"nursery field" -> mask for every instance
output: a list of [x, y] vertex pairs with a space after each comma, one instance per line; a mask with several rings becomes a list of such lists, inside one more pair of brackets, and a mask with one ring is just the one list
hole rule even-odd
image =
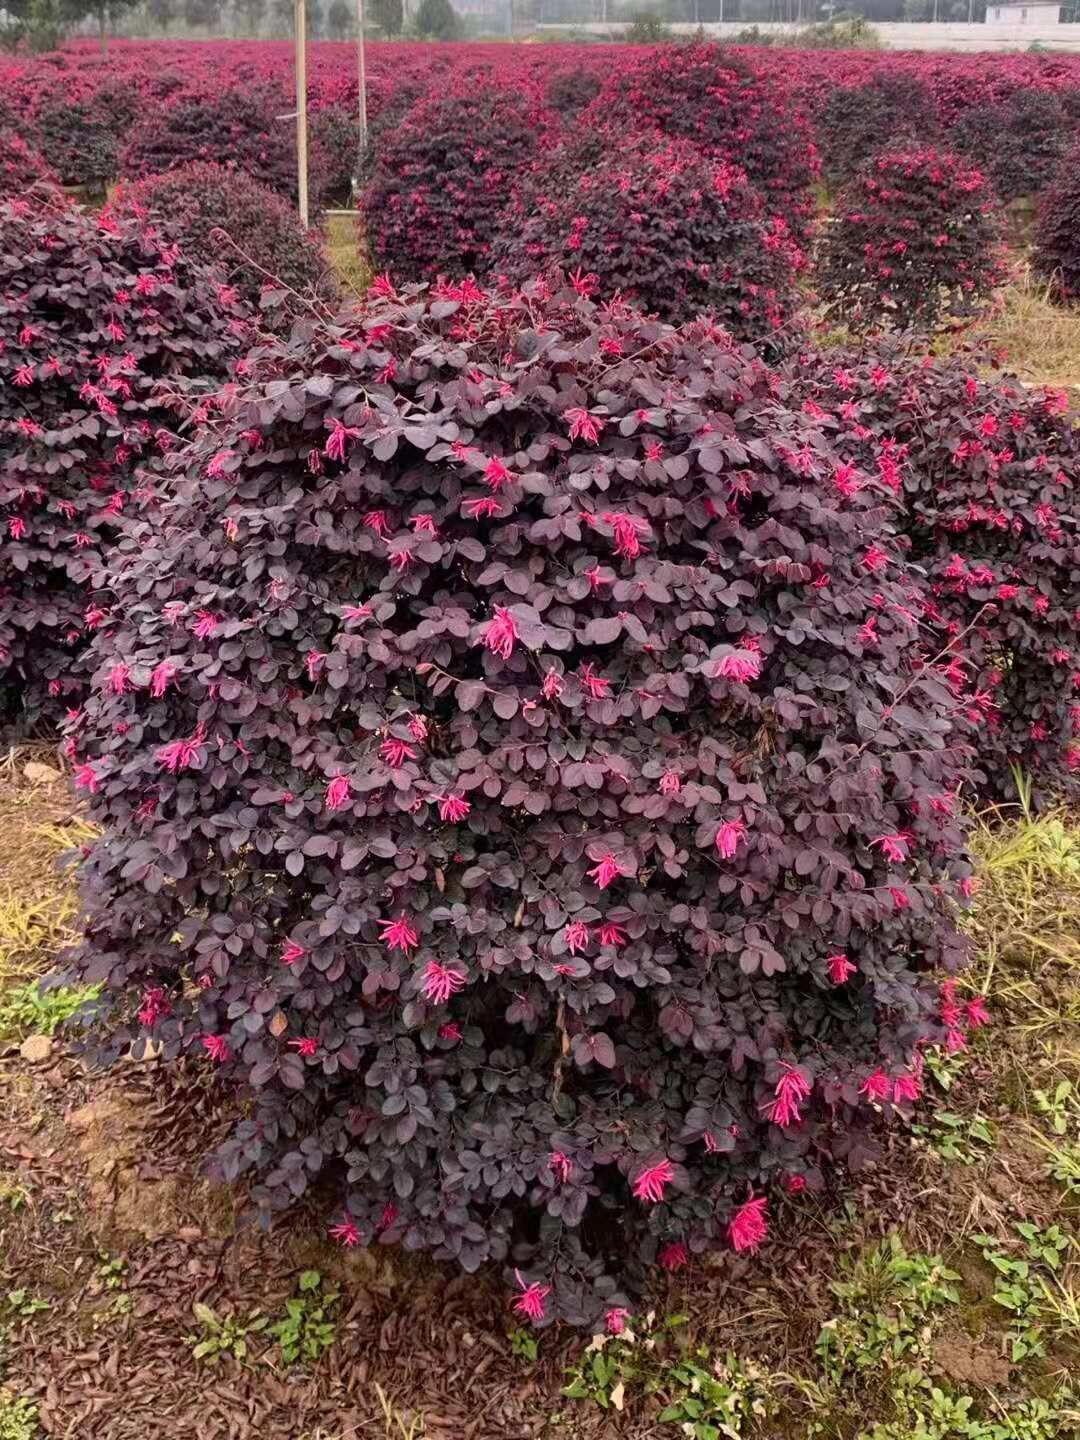
[[371, 45], [368, 146], [360, 154], [354, 51], [314, 44], [309, 65], [311, 229], [299, 224], [290, 48], [276, 43], [131, 43], [0, 58], [0, 1440], [193, 1435], [198, 1440], [653, 1440], [1079, 1440], [1080, 1369], [1080, 58], [1036, 53], [967, 56], [725, 47], [701, 42], [643, 45]]

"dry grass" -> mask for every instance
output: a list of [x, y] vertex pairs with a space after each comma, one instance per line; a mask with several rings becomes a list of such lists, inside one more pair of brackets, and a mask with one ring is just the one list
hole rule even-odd
[[324, 227], [326, 248], [330, 261], [340, 280], [345, 294], [358, 299], [363, 297], [372, 278], [372, 270], [358, 243], [357, 219], [354, 213], [327, 215]]
[[1006, 365], [1028, 383], [1080, 388], [1080, 308], [1067, 309], [1052, 302], [1048, 285], [1034, 277], [1025, 263], [1016, 280], [1003, 291], [1001, 307], [975, 332], [976, 337], [1004, 351]]

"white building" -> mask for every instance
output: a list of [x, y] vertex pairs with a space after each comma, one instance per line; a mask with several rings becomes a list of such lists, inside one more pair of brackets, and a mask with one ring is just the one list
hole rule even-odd
[[994, 0], [988, 0], [986, 12], [986, 22], [992, 24], [1015, 25], [1044, 25], [1060, 23], [1062, 7], [1060, 0], [1006, 0], [1006, 3], [994, 3]]

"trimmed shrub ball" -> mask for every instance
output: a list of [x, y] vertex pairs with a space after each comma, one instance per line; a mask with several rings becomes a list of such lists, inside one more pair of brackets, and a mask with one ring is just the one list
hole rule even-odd
[[1060, 94], [1050, 91], [1022, 87], [1005, 100], [971, 107], [961, 117], [951, 132], [956, 148], [987, 172], [1001, 201], [1009, 202], [1024, 196], [1038, 196], [1054, 176], [1077, 130], [1076, 118], [1070, 115]]
[[985, 175], [954, 156], [929, 150], [884, 153], [872, 160], [839, 197], [837, 210], [822, 236], [817, 274], [818, 288], [830, 311], [855, 329], [889, 324], [899, 329], [933, 327], [971, 317], [986, 305], [1006, 273], [999, 212]]
[[108, 116], [92, 99], [85, 102], [69, 100], [61, 95], [50, 96], [36, 112], [33, 123], [33, 134], [41, 150], [64, 184], [88, 186], [99, 192], [117, 173], [118, 138]]
[[917, 76], [898, 71], [874, 73], [861, 85], [829, 87], [816, 118], [815, 128], [822, 159], [822, 173], [830, 185], [837, 186], [849, 182], [868, 159], [884, 149], [911, 148], [936, 142], [940, 127], [936, 121], [933, 97], [927, 84]]
[[218, 265], [225, 277], [254, 308], [265, 297], [276, 302], [264, 308], [264, 323], [288, 326], [298, 315], [309, 314], [312, 301], [333, 305], [340, 293], [317, 233], [303, 229], [293, 205], [244, 173], [208, 163], [196, 163], [123, 187], [112, 203], [113, 209], [147, 220], [148, 215], [165, 222], [180, 239], [185, 251], [207, 265]]
[[[246, 89], [210, 94], [185, 94], [156, 109], [134, 129], [120, 155], [119, 174], [126, 179], [142, 179], [196, 162], [208, 162], [234, 167], [295, 202], [297, 195], [296, 123], [276, 118], [284, 102], [276, 90]], [[309, 193], [314, 206], [322, 202], [331, 184], [333, 164], [313, 130], [309, 135], [308, 158]]]
[[1080, 299], [1080, 144], [1067, 157], [1053, 183], [1044, 194], [1039, 207], [1032, 261], [1035, 271], [1050, 282], [1058, 299], [1065, 303], [1076, 304]]
[[767, 215], [781, 217], [798, 243], [805, 247], [811, 234], [814, 204], [811, 188], [819, 167], [811, 127], [801, 110], [745, 58], [716, 43], [652, 46], [628, 70], [618, 66], [587, 116], [602, 125], [614, 125], [622, 118], [634, 132], [651, 126], [672, 137], [692, 140], [719, 158], [742, 169], [753, 186], [763, 195]]
[[546, 268], [575, 269], [579, 284], [606, 297], [621, 292], [645, 310], [677, 324], [710, 311], [737, 337], [762, 339], [783, 325], [791, 298], [791, 269], [784, 245], [760, 222], [761, 203], [739, 170], [709, 157], [689, 142], [646, 140], [618, 145], [606, 134], [602, 140], [604, 159], [577, 174], [570, 183], [535, 187], [503, 217], [490, 268], [519, 284]]
[[1072, 498], [1080, 489], [1080, 434], [1064, 391], [1027, 388], [1013, 378], [982, 378], [976, 356], [917, 360], [892, 347], [872, 343], [865, 351], [801, 364], [797, 376], [810, 401], [827, 409], [848, 485], [891, 491], [904, 506], [899, 519], [909, 539], [912, 558], [928, 575], [929, 593], [919, 607], [935, 640], [928, 650], [946, 650], [951, 682], [971, 695], [969, 717], [980, 727], [979, 752], [985, 792], [992, 799], [1015, 794], [1008, 767], [1019, 762], [1049, 791], [1077, 793], [1080, 783], [1080, 524]]
[[454, 90], [420, 103], [406, 113], [394, 127], [383, 130], [373, 148], [360, 201], [361, 238], [369, 247], [376, 269], [388, 271], [400, 280], [429, 280], [445, 274], [458, 279], [487, 273], [498, 217], [517, 171], [524, 165], [536, 145], [537, 129], [533, 103], [516, 89], [479, 83], [466, 90]]
[[25, 199], [32, 190], [55, 204], [63, 199], [59, 178], [40, 154], [29, 146], [21, 136], [10, 130], [0, 130], [0, 200]]
[[554, 70], [547, 83], [545, 93], [546, 101], [551, 110], [564, 119], [575, 114], [589, 104], [599, 93], [602, 83], [598, 67], [581, 65]]
[[871, 1155], [881, 1115], [908, 1114], [921, 1089], [922, 1044], [963, 1044], [964, 1011], [932, 975], [964, 958], [950, 910], [970, 874], [954, 797], [966, 774], [967, 718], [908, 617], [913, 579], [877, 496], [839, 492], [829, 432], [782, 394], [762, 362], [705, 321], [673, 331], [619, 303], [598, 308], [568, 287], [493, 298], [470, 283], [396, 295], [381, 281], [369, 309], [262, 351], [253, 380], [184, 456], [162, 524], [136, 522], [120, 541], [92, 660], [93, 691], [67, 728], [92, 819], [103, 831], [81, 869], [87, 939], [70, 958], [70, 975], [103, 983], [99, 1059], [159, 1044], [166, 1065], [186, 1055], [233, 1083], [243, 1115], [212, 1161], [215, 1174], [244, 1181], [267, 1215], [290, 1207], [317, 1181], [341, 1187], [330, 1233], [347, 1246], [399, 1243], [473, 1269], [490, 1260], [504, 1265], [513, 1309], [533, 1323], [618, 1324], [650, 1268], [717, 1244], [750, 1253], [767, 1237], [771, 1185], [816, 1186], [834, 1159], [855, 1167]]
[[144, 235], [138, 223], [11, 202], [0, 204], [0, 420], [4, 461], [0, 474], [0, 690], [4, 698], [4, 720], [29, 724], [71, 702], [81, 689], [74, 659], [101, 617], [95, 592], [109, 547], [124, 519], [153, 505], [158, 492], [160, 456], [176, 439], [178, 388], [186, 380], [206, 379], [216, 386], [228, 375], [249, 336], [244, 309], [213, 275], [165, 240]]

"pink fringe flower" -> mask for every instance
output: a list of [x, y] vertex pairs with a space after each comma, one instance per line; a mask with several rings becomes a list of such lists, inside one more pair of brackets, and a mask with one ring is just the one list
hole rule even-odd
[[908, 858], [908, 849], [910, 842], [910, 837], [902, 832], [879, 836], [871, 842], [872, 847], [880, 848], [888, 860], [895, 863], [902, 862]]
[[917, 1074], [905, 1074], [896, 1078], [893, 1083], [893, 1100], [895, 1104], [916, 1102], [920, 1096], [922, 1089], [922, 1082]]
[[625, 873], [621, 869], [617, 859], [613, 853], [609, 852], [602, 856], [596, 865], [586, 873], [602, 891], [615, 880], [624, 877]]
[[714, 666], [713, 672], [715, 676], [745, 683], [759, 678], [761, 670], [761, 658], [757, 653], [740, 650], [722, 657]]
[[630, 1317], [630, 1311], [622, 1307], [612, 1307], [605, 1312], [605, 1329], [608, 1334], [617, 1336], [622, 1334]]
[[590, 941], [590, 933], [588, 927], [581, 921], [573, 921], [564, 928], [563, 941], [568, 951], [573, 955], [587, 948]]
[[174, 741], [160, 748], [156, 754], [156, 763], [162, 768], [174, 774], [182, 770], [194, 767], [203, 760], [203, 744], [204, 738], [200, 726], [190, 737]]
[[457, 1022], [450, 1021], [440, 1026], [437, 1032], [438, 1038], [454, 1043], [460, 1042], [462, 1038], [462, 1032], [460, 1027]]
[[336, 811], [342, 809], [348, 804], [351, 793], [351, 785], [347, 776], [339, 775], [332, 778], [328, 783], [325, 794], [325, 802], [327, 810]]
[[975, 1029], [991, 1023], [991, 1018], [985, 1006], [985, 998], [979, 994], [968, 1001], [966, 1007], [966, 1020], [970, 1028]]
[[544, 1319], [546, 1312], [546, 1300], [551, 1291], [551, 1285], [542, 1285], [538, 1282], [526, 1283], [520, 1273], [515, 1270], [515, 1277], [522, 1293], [514, 1300], [513, 1309], [515, 1313], [536, 1323]]
[[564, 417], [569, 425], [569, 435], [571, 440], [582, 438], [590, 444], [596, 444], [604, 426], [604, 421], [592, 415], [585, 409], [581, 407], [571, 407], [564, 412]]
[[586, 691], [591, 698], [596, 700], [609, 698], [611, 691], [610, 682], [605, 678], [596, 674], [591, 663], [582, 664], [578, 676], [582, 689]]
[[597, 934], [598, 942], [601, 946], [616, 947], [620, 946], [626, 942], [626, 935], [621, 926], [613, 922], [604, 922], [599, 926]]
[[462, 796], [457, 794], [443, 796], [438, 803], [439, 815], [442, 820], [449, 823], [457, 823], [464, 820], [469, 814], [471, 810], [471, 803]]
[[100, 778], [90, 763], [84, 763], [74, 768], [73, 779], [77, 788], [85, 789], [91, 794], [97, 793], [100, 788]]
[[291, 966], [304, 957], [308, 951], [295, 940], [289, 939], [282, 943], [281, 962], [287, 966]]
[[379, 921], [381, 929], [380, 938], [390, 951], [400, 950], [406, 954], [419, 945], [419, 935], [403, 911], [396, 920]]
[[417, 756], [417, 751], [405, 741], [389, 735], [381, 744], [379, 754], [393, 769], [399, 768], [408, 760], [414, 760]]
[[338, 1224], [329, 1228], [328, 1233], [330, 1238], [346, 1248], [355, 1248], [361, 1244], [361, 1232], [353, 1220], [347, 1217]]
[[154, 698], [161, 698], [165, 695], [169, 685], [174, 679], [177, 672], [177, 667], [167, 661], [162, 661], [154, 669], [151, 674], [150, 694]]
[[746, 836], [746, 827], [744, 822], [741, 819], [723, 822], [718, 829], [716, 836], [715, 844], [721, 858], [727, 860], [735, 856], [739, 843]]
[[493, 491], [497, 491], [512, 482], [513, 477], [503, 461], [498, 457], [490, 457], [484, 470], [483, 483]]
[[660, 1251], [658, 1257], [659, 1264], [667, 1272], [674, 1273], [684, 1268], [689, 1263], [689, 1256], [687, 1246], [683, 1241], [667, 1243]]
[[661, 776], [658, 787], [660, 793], [664, 795], [678, 795], [681, 791], [681, 777], [680, 772], [674, 769], [667, 769]]
[[857, 966], [851, 962], [845, 953], [837, 953], [827, 957], [828, 972], [830, 979], [835, 986], [845, 983], [850, 976], [857, 972]]
[[199, 610], [196, 615], [196, 622], [192, 628], [192, 632], [196, 638], [205, 639], [212, 638], [221, 622], [221, 617], [207, 610]]
[[225, 1037], [217, 1035], [203, 1035], [202, 1042], [212, 1061], [219, 1064], [227, 1063], [232, 1057], [232, 1052]]
[[494, 618], [485, 627], [482, 639], [483, 645], [492, 653], [508, 660], [513, 652], [514, 644], [518, 637], [518, 633], [514, 617], [508, 609], [501, 607], [496, 607]]
[[572, 1162], [568, 1156], [558, 1151], [551, 1151], [549, 1157], [549, 1165], [557, 1180], [561, 1183], [566, 1183], [571, 1177], [573, 1169]]
[[139, 1022], [146, 1027], [152, 1026], [159, 1019], [168, 1016], [171, 1012], [171, 1007], [163, 987], [149, 987], [144, 992], [141, 999], [141, 1005], [137, 1015]]
[[767, 1197], [761, 1196], [747, 1201], [736, 1211], [729, 1225], [729, 1236], [733, 1249], [738, 1253], [748, 1252], [753, 1254], [768, 1236], [767, 1209]]
[[313, 1058], [318, 1052], [318, 1040], [314, 1037], [301, 1037], [289, 1041], [288, 1046], [296, 1051], [302, 1058]]
[[889, 1099], [891, 1091], [891, 1082], [888, 1076], [879, 1068], [870, 1074], [860, 1088], [859, 1093], [866, 1096], [871, 1102], [882, 1102]]
[[663, 1200], [666, 1185], [672, 1181], [675, 1171], [670, 1161], [666, 1158], [640, 1172], [633, 1185], [633, 1195], [638, 1199], [651, 1203], [657, 1203]]
[[121, 662], [116, 664], [110, 669], [107, 679], [108, 689], [117, 696], [125, 694], [129, 689], [133, 688], [130, 683], [130, 671], [127, 665]]
[[435, 960], [430, 960], [425, 969], [423, 980], [423, 992], [426, 999], [435, 1004], [444, 1004], [466, 985], [466, 976], [457, 971], [443, 966]]
[[799, 1123], [801, 1119], [801, 1106], [810, 1095], [812, 1087], [795, 1067], [787, 1065], [775, 1088], [774, 1098], [764, 1109], [764, 1113], [771, 1122], [781, 1128], [788, 1128]]

